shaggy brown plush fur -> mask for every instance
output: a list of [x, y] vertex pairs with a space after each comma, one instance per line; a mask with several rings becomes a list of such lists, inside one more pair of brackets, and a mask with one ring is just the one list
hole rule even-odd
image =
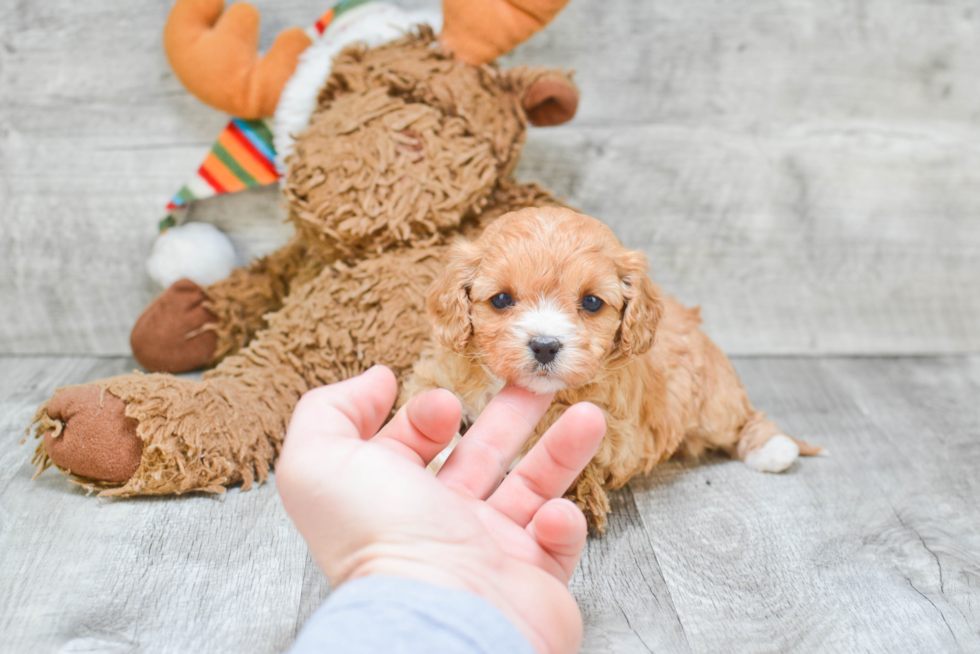
[[[603, 411], [608, 430], [597, 452], [568, 495], [583, 509], [596, 529], [603, 530], [609, 508], [606, 490], [622, 487], [629, 479], [678, 453], [696, 457], [709, 449], [721, 450], [743, 461], [762, 449], [780, 430], [752, 406], [727, 357], [700, 331], [698, 310], [685, 307], [660, 292], [647, 275], [644, 255], [623, 248], [609, 229], [596, 220], [566, 209], [532, 208], [501, 217], [474, 242], [454, 247], [445, 271], [430, 290], [428, 309], [439, 344], [424, 353], [403, 389], [400, 402], [436, 387], [453, 391], [464, 405], [464, 419], [472, 422], [504, 384], [519, 385], [538, 392], [557, 392], [553, 403], [524, 449], [529, 449], [569, 406], [586, 400]], [[536, 358], [533, 339], [552, 338], [552, 357]], [[777, 472], [772, 463], [789, 466], [797, 454], [754, 467]], [[814, 454], [820, 450], [796, 440], [799, 453]], [[508, 297], [499, 308], [490, 301], [502, 293]], [[786, 446], [795, 447], [784, 434]]]
[[[99, 411], [94, 401], [73, 403], [70, 411], [38, 410], [36, 435], [44, 437], [36, 455], [41, 470], [52, 463], [107, 495], [160, 494], [203, 490], [220, 493], [228, 484], [263, 482], [280, 446], [292, 408], [305, 390], [352, 376], [379, 362], [403, 375], [428, 343], [429, 328], [425, 308], [426, 290], [444, 267], [448, 239], [459, 234], [474, 237], [497, 216], [522, 207], [561, 204], [537, 186], [516, 184], [511, 178], [524, 138], [528, 117], [547, 104], [542, 120], [553, 121], [555, 105], [569, 118], [574, 111], [575, 87], [564, 73], [539, 69], [501, 70], [458, 63], [437, 49], [432, 32], [423, 27], [419, 33], [374, 49], [352, 47], [340, 53], [309, 128], [297, 138], [295, 154], [288, 160], [285, 193], [298, 235], [285, 248], [201, 291], [208, 301], [191, 304], [165, 340], [180, 358], [180, 343], [192, 344], [202, 330], [217, 334], [211, 361], [221, 363], [198, 383], [162, 374], [132, 374], [94, 382], [91, 397], [118, 398], [120, 411]], [[141, 448], [130, 462], [111, 458], [113, 478], [100, 468], [95, 450], [111, 449], [131, 438], [134, 424]], [[117, 473], [130, 463], [137, 472], [121, 482]], [[159, 334], [134, 332], [134, 343]], [[57, 394], [47, 407], [61, 403]]]

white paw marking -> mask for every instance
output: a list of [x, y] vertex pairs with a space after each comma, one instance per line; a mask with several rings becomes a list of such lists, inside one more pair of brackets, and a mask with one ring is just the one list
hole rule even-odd
[[778, 433], [760, 448], [749, 453], [744, 460], [745, 464], [757, 471], [778, 473], [786, 470], [799, 458], [799, 447], [790, 437]]

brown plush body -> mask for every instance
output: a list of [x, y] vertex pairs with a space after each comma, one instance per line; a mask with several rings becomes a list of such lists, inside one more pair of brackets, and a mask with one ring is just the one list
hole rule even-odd
[[578, 94], [567, 75], [542, 69], [501, 70], [458, 62], [438, 47], [431, 31], [422, 27], [420, 33], [374, 49], [350, 47], [338, 56], [308, 129], [299, 136], [288, 166], [285, 193], [297, 232], [291, 243], [258, 263], [204, 289], [183, 280], [166, 291], [137, 324], [131, 341], [140, 362], [152, 369], [179, 372], [207, 364], [219, 364], [198, 383], [163, 374], [129, 374], [62, 391], [39, 409], [37, 434], [43, 437], [35, 459], [42, 469], [53, 463], [80, 483], [102, 488], [105, 495], [162, 494], [201, 490], [220, 492], [228, 484], [264, 481], [281, 443], [293, 406], [307, 389], [349, 377], [382, 362], [402, 376], [428, 343], [425, 291], [444, 267], [448, 239], [460, 233], [474, 238], [493, 218], [522, 207], [560, 204], [547, 191], [512, 180], [528, 121], [554, 125], [573, 116]]

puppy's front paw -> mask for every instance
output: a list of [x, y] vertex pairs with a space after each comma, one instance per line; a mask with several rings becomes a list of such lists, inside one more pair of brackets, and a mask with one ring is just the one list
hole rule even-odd
[[790, 437], [778, 433], [761, 447], [749, 453], [745, 458], [744, 463], [757, 471], [778, 473], [786, 470], [796, 461], [800, 454], [800, 448]]
[[565, 494], [565, 498], [574, 502], [584, 513], [590, 528], [600, 535], [606, 532], [607, 514], [612, 510], [603, 482], [605, 475], [599, 472], [592, 463], [584, 469], [575, 485]]

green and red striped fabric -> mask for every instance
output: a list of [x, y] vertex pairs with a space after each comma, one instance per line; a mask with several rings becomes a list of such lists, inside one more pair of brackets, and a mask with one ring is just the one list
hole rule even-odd
[[310, 28], [306, 30], [308, 35], [314, 40], [323, 34], [332, 21], [340, 15], [353, 8], [373, 0], [342, 0], [322, 15]]
[[275, 153], [272, 143], [272, 133], [265, 120], [244, 120], [235, 118], [228, 123], [197, 172], [196, 176], [175, 194], [166, 208], [169, 213], [186, 206], [192, 201], [220, 194], [239, 191], [276, 182], [279, 178], [275, 163]]

